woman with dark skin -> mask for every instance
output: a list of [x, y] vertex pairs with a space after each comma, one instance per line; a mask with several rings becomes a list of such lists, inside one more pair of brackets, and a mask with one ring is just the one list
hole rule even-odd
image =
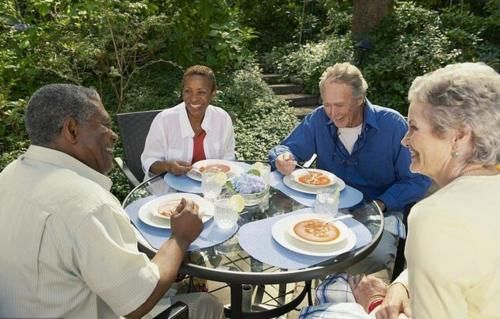
[[144, 150], [141, 156], [142, 165], [146, 173], [146, 179], [150, 175], [154, 175], [169, 172], [175, 175], [184, 175], [191, 169], [191, 165], [199, 160], [210, 159], [223, 159], [230, 160], [234, 159], [234, 132], [231, 119], [227, 112], [220, 108], [210, 104], [216, 94], [216, 83], [215, 76], [212, 70], [206, 66], [196, 65], [187, 69], [183, 76], [182, 85], [182, 94], [183, 102], [158, 114], [153, 121], [147, 137]]

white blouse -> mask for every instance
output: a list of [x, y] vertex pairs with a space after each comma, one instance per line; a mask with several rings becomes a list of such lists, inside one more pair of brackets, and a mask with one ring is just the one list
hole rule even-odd
[[[149, 170], [152, 164], [158, 161], [173, 160], [177, 160], [191, 162], [193, 154], [194, 137], [195, 133], [190, 125], [185, 105], [183, 102], [173, 107], [165, 110], [161, 112], [154, 118], [145, 142], [145, 147], [141, 157], [142, 166], [147, 178], [151, 176]], [[206, 110], [205, 116], [201, 125], [206, 134], [203, 145], [206, 159], [220, 159], [233, 160], [235, 157], [235, 144], [234, 131], [231, 118], [227, 112], [220, 108], [215, 106], [209, 105]]]

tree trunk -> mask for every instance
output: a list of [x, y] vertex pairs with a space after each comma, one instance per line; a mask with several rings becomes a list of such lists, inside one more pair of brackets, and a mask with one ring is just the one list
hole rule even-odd
[[367, 34], [374, 29], [375, 29], [378, 24], [384, 17], [392, 12], [394, 1], [392, 0], [353, 0], [352, 34], [353, 39], [357, 41], [365, 39]]

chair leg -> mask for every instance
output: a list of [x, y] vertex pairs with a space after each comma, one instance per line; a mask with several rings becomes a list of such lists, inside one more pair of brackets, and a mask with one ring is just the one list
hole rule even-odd
[[405, 244], [406, 240], [401, 238], [400, 237], [398, 245], [394, 264], [394, 268], [392, 274], [391, 282], [395, 280], [404, 269], [405, 265], [405, 258], [404, 254]]
[[304, 282], [306, 283], [306, 287], [304, 288], [305, 290], [307, 287], [308, 292], [307, 290], [308, 304], [309, 306], [313, 306], [312, 291], [312, 287], [310, 279], [309, 281]]

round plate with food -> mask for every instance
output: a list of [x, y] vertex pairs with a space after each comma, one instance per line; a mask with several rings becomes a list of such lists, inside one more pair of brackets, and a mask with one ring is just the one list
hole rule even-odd
[[241, 174], [244, 170], [234, 162], [226, 160], [208, 159], [206, 160], [198, 161], [192, 165], [192, 170], [185, 174], [190, 178], [201, 182], [201, 175], [205, 172], [216, 172], [214, 173], [222, 172], [229, 176], [229, 177]]
[[318, 189], [331, 186], [336, 184], [341, 192], [346, 186], [344, 181], [332, 173], [323, 170], [317, 169], [297, 169], [289, 175], [283, 177], [283, 183], [288, 187], [297, 191], [310, 194], [316, 194]]
[[[297, 228], [304, 228], [297, 225], [304, 225], [302, 222], [310, 223], [310, 221], [319, 220], [327, 221], [325, 218], [313, 213], [308, 213], [304, 214], [295, 214], [278, 220], [272, 227], [272, 236], [280, 245], [287, 249], [301, 254], [313, 256], [335, 256], [349, 251], [356, 246], [356, 234], [343, 223], [339, 221], [333, 223], [338, 234], [335, 234], [334, 231], [326, 236], [318, 235], [322, 230], [315, 235], [301, 236], [296, 232]], [[321, 238], [322, 241], [312, 241], [311, 238]], [[315, 227], [316, 230], [325, 226]], [[328, 226], [324, 229], [330, 229]], [[328, 236], [329, 238], [325, 240]]]
[[183, 198], [189, 199], [195, 202], [199, 208], [199, 213], [204, 223], [211, 219], [214, 214], [214, 205], [209, 201], [197, 195], [188, 193], [171, 193], [154, 199], [146, 203], [140, 207], [138, 214], [139, 219], [147, 225], [159, 228], [170, 229], [170, 216], [174, 213], [177, 206]]

